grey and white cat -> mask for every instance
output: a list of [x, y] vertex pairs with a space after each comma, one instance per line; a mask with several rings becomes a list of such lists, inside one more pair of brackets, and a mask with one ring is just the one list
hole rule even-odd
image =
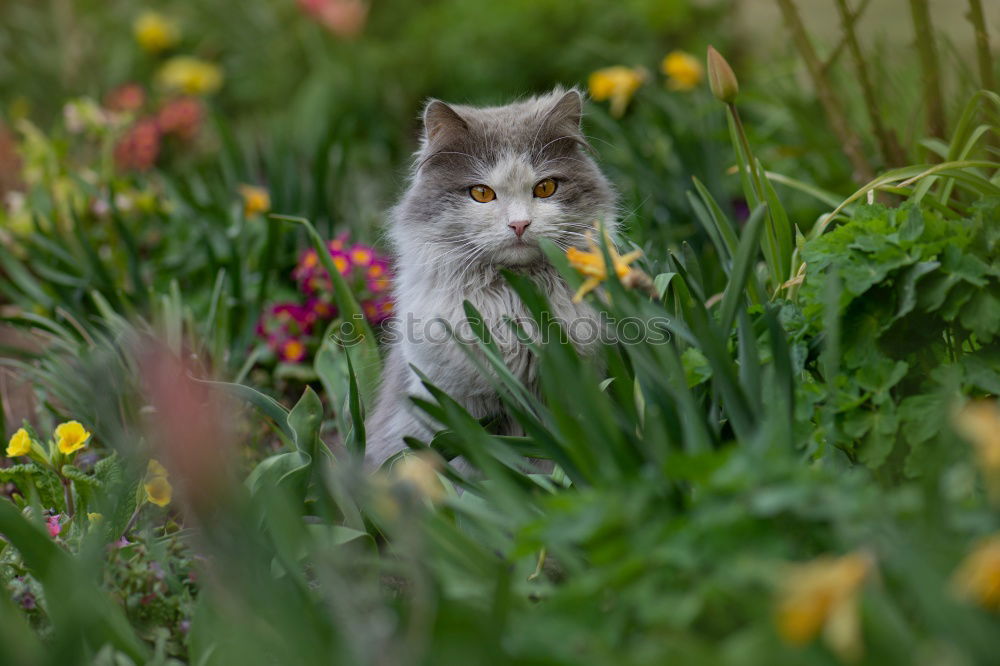
[[[537, 381], [532, 353], [510, 335], [506, 317], [525, 318], [528, 312], [499, 272], [505, 268], [528, 275], [548, 296], [555, 317], [566, 322], [596, 317], [589, 305], [572, 303], [572, 291], [543, 255], [537, 241], [547, 237], [562, 247], [586, 247], [585, 234], [600, 219], [609, 229], [614, 222], [615, 198], [612, 188], [588, 153], [581, 127], [582, 101], [580, 92], [557, 89], [551, 93], [504, 106], [481, 108], [430, 101], [424, 110], [421, 146], [416, 155], [408, 188], [391, 214], [390, 237], [396, 254], [395, 293], [397, 338], [389, 351], [379, 395], [365, 426], [368, 434], [366, 462], [375, 467], [405, 448], [404, 435], [428, 440], [437, 428], [409, 399], [409, 395], [428, 395], [411, 365], [463, 405], [475, 418], [496, 417], [502, 434], [517, 434], [516, 425], [507, 420], [500, 400], [487, 377], [473, 363], [457, 341], [446, 336], [444, 322], [457, 331], [465, 319], [463, 300], [473, 303], [494, 333], [508, 368], [529, 387]], [[583, 354], [595, 343], [591, 340], [573, 339]]]

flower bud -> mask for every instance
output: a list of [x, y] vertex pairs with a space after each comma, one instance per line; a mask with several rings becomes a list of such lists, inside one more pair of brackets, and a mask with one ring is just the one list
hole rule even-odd
[[710, 87], [711, 91], [716, 98], [727, 104], [732, 104], [738, 94], [739, 88], [737, 79], [731, 67], [722, 55], [710, 45], [707, 51], [707, 68]]

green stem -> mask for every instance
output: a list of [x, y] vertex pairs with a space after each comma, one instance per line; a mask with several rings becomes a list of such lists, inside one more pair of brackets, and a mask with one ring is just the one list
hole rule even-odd
[[816, 91], [818, 100], [823, 108], [830, 126], [840, 143], [843, 151], [853, 166], [855, 179], [865, 183], [874, 177], [874, 171], [864, 154], [862, 144], [857, 134], [853, 131], [833, 88], [826, 71], [806, 31], [803, 21], [793, 0], [776, 0], [792, 35], [798, 49], [804, 60]]
[[59, 474], [60, 481], [63, 487], [67, 517], [71, 521], [75, 513], [75, 508], [70, 480], [65, 477], [61, 474]]
[[969, 19], [974, 28], [981, 87], [985, 90], [995, 90], [996, 85], [987, 29], [980, 0], [969, 0]]
[[945, 116], [942, 102], [939, 59], [937, 53], [927, 0], [909, 0], [916, 41], [915, 46], [920, 60], [923, 82], [923, 91], [927, 131], [928, 135], [943, 139], [945, 132]]
[[874, 89], [866, 60], [861, 50], [854, 27], [857, 15], [849, 10], [846, 0], [835, 0], [840, 16], [845, 43], [850, 53], [855, 66], [870, 122], [885, 164], [891, 166], [901, 166], [905, 161], [895, 137], [885, 128], [879, 111]]

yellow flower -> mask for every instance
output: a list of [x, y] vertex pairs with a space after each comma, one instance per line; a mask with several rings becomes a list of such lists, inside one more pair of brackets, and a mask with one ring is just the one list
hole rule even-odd
[[972, 601], [990, 610], [1000, 611], [1000, 534], [996, 534], [981, 542], [961, 563], [952, 580], [953, 590], [959, 598]]
[[61, 453], [68, 455], [86, 446], [87, 442], [91, 435], [80, 423], [74, 420], [58, 425], [55, 430], [55, 436], [58, 448]]
[[596, 101], [611, 100], [610, 114], [617, 118], [623, 115], [632, 97], [646, 79], [646, 71], [641, 68], [631, 68], [624, 66], [613, 66], [595, 71], [589, 77], [588, 86], [591, 97]]
[[239, 189], [244, 205], [244, 213], [247, 218], [258, 214], [266, 213], [270, 208], [270, 200], [268, 191], [260, 187], [249, 185], [241, 185]]
[[[594, 289], [607, 279], [607, 268], [602, 250], [594, 241], [588, 231], [587, 236], [587, 242], [590, 247], [590, 251], [583, 251], [571, 246], [565, 253], [570, 266], [586, 277], [586, 279], [573, 297], [573, 302], [579, 303], [585, 295]], [[640, 250], [635, 250], [624, 255], [619, 255], [605, 232], [605, 242], [616, 273], [619, 279], [625, 278], [632, 270], [628, 265], [643, 254]]]
[[141, 14], [133, 23], [133, 33], [136, 40], [143, 49], [151, 53], [158, 53], [170, 48], [179, 41], [180, 33], [177, 23], [156, 12], [148, 11]]
[[164, 508], [171, 502], [172, 496], [172, 487], [167, 478], [163, 476], [157, 476], [148, 480], [144, 485], [147, 500], [152, 503]]
[[406, 455], [392, 467], [392, 477], [397, 482], [406, 484], [419, 495], [433, 504], [439, 503], [445, 496], [445, 489], [438, 476], [438, 471], [441, 466], [440, 458], [433, 452], [419, 452]]
[[25, 428], [19, 428], [12, 436], [9, 441], [6, 451], [7, 456], [14, 457], [28, 455], [31, 449], [31, 441], [30, 436]]
[[221, 87], [223, 77], [221, 69], [215, 64], [187, 56], [176, 56], [167, 61], [160, 69], [158, 75], [159, 80], [166, 88], [191, 95], [200, 95], [211, 94]]
[[822, 630], [824, 639], [831, 649], [843, 660], [853, 660], [859, 658], [862, 650], [858, 609], [858, 593], [873, 566], [871, 558], [863, 553], [853, 553], [838, 558], [824, 557], [793, 567], [784, 582], [777, 610], [776, 620], [779, 633], [786, 642], [793, 645], [801, 645], [813, 640]]
[[668, 87], [673, 90], [686, 91], [693, 89], [699, 84], [703, 77], [703, 68], [700, 62], [692, 55], [683, 51], [675, 50], [667, 55], [661, 63], [661, 70], [668, 78]]
[[983, 472], [990, 495], [995, 499], [1000, 499], [1000, 406], [997, 401], [984, 399], [970, 402], [960, 409], [953, 417], [953, 422], [957, 431], [973, 445], [978, 463]]
[[101, 523], [103, 520], [103, 515], [100, 513], [92, 512], [88, 512], [87, 515], [88, 520], [92, 523], [97, 524]]
[[164, 477], [164, 478], [168, 477], [168, 473], [165, 467], [155, 459], [150, 459], [147, 468], [147, 478]]

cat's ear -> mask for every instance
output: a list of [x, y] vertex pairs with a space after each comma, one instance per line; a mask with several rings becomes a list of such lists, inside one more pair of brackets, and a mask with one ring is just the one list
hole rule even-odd
[[423, 114], [424, 136], [428, 145], [440, 145], [448, 143], [454, 139], [464, 135], [468, 130], [468, 126], [465, 120], [449, 105], [439, 100], [431, 100], [426, 106]]
[[562, 94], [547, 113], [546, 119], [549, 124], [566, 132], [579, 133], [582, 118], [583, 102], [581, 93], [574, 88]]

